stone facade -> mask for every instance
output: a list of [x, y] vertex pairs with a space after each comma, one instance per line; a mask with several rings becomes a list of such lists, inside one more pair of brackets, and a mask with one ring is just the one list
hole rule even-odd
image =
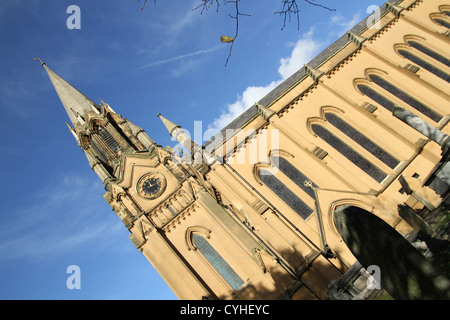
[[[152, 140], [143, 129], [118, 115], [107, 103], [97, 105], [43, 64], [73, 124], [68, 126], [93, 169], [104, 183], [106, 191], [104, 197], [130, 232], [130, 239], [155, 268], [180, 299], [362, 299], [374, 293], [366, 287], [370, 277], [344, 242], [333, 221], [333, 212], [342, 205], [359, 207], [379, 217], [405, 236], [415, 230], [398, 214], [397, 205], [405, 205], [416, 211], [437, 208], [449, 189], [445, 176], [439, 177], [443, 156], [442, 146], [393, 115], [394, 108], [398, 106], [417, 115], [419, 120], [443, 134], [449, 134], [450, 70], [449, 42], [450, 6], [443, 0], [405, 0], [387, 2], [381, 9], [380, 19], [373, 26], [365, 19], [201, 147], [194, 144], [179, 126], [160, 116], [169, 133], [191, 153], [182, 155], [168, 147], [163, 148]], [[438, 190], [430, 183], [430, 178], [437, 180]]]

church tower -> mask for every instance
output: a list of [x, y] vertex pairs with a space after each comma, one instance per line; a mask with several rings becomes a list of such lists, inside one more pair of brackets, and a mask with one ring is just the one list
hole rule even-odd
[[[91, 166], [105, 185], [104, 198], [130, 232], [129, 239], [148, 260], [180, 299], [369, 299], [381, 293], [379, 282], [395, 298], [409, 296], [409, 280], [394, 280], [395, 270], [404, 270], [425, 264], [415, 263], [399, 268], [403, 251], [393, 245], [393, 232], [412, 242], [419, 229], [432, 235], [436, 232], [423, 219], [439, 214], [448, 204], [450, 187], [449, 174], [450, 115], [449, 111], [450, 53], [450, 6], [443, 0], [389, 0], [381, 7], [376, 18], [367, 17], [201, 146], [196, 145], [181, 127], [158, 113], [163, 126], [182, 148], [181, 152], [157, 144], [139, 127], [118, 115], [107, 103], [96, 104], [42, 63], [70, 119], [68, 126]], [[349, 233], [341, 221], [356, 216]], [[375, 279], [373, 266], [380, 266], [381, 278]], [[387, 249], [380, 246], [378, 240], [382, 240]]]
[[[106, 190], [104, 198], [131, 233], [129, 237], [137, 249], [141, 251], [180, 299], [276, 299], [285, 294], [288, 289], [291, 294], [303, 285], [303, 295], [317, 297], [296, 277], [304, 261], [304, 257], [295, 259], [295, 245], [309, 248], [309, 258], [318, 256], [319, 252], [299, 239], [297, 244], [290, 244], [277, 232], [270, 242], [257, 235], [249, 219], [253, 220], [269, 208], [265, 204], [241, 184], [225, 166], [210, 157], [203, 157], [202, 148], [191, 141], [181, 127], [158, 114], [167, 130], [187, 151], [182, 158], [169, 147], [163, 148], [152, 140], [141, 128], [120, 116], [105, 101], [98, 105], [67, 82], [41, 61], [70, 119], [69, 130], [86, 156], [89, 164], [103, 182]], [[229, 196], [237, 192], [247, 199], [243, 206], [235, 208], [218, 189], [229, 183], [234, 184], [235, 189]], [[340, 275], [336, 268], [330, 266], [332, 270], [324, 284]], [[278, 252], [274, 245], [283, 244], [286, 251]], [[259, 218], [258, 225], [268, 224]], [[323, 289], [319, 295], [325, 298], [326, 293]], [[286, 232], [281, 225], [279, 232]], [[219, 183], [215, 188], [212, 181]]]

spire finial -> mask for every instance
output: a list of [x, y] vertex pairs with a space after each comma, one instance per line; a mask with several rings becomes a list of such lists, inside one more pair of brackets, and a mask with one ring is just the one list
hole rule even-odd
[[40, 62], [43, 67], [45, 65], [45, 61], [44, 63], [40, 58], [32, 58], [35, 60]]

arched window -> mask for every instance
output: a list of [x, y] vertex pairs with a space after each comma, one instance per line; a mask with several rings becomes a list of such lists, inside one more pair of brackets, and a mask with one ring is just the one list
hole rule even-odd
[[377, 75], [372, 74], [368, 76], [370, 80], [375, 83], [379, 86], [398, 98], [408, 104], [421, 113], [425, 115], [431, 119], [436, 122], [440, 121], [442, 117], [435, 112], [431, 110], [426, 106], [407, 93], [395, 86], [390, 83], [383, 78]]
[[273, 160], [276, 166], [299, 187], [312, 198], [315, 200], [316, 196], [313, 188], [317, 188], [317, 186], [307, 177], [302, 173], [298, 170], [289, 162], [285, 158], [279, 157], [273, 157]]
[[377, 158], [392, 169], [394, 169], [398, 165], [399, 161], [389, 154], [360, 132], [351, 126], [335, 114], [331, 113], [326, 113], [325, 116], [326, 120], [342, 132]]
[[[434, 21], [448, 29], [450, 29], [450, 23], [446, 17], [444, 16], [436, 16], [432, 18]], [[448, 12], [446, 12], [445, 13], [448, 17]]]
[[422, 43], [417, 41], [411, 40], [410, 40], [406, 42], [412, 47], [420, 51], [434, 59], [440, 62], [449, 67], [450, 67], [450, 60], [447, 58], [438, 53], [433, 50], [432, 50]]
[[444, 14], [445, 15], [450, 17], [450, 5], [443, 5], [439, 6], [439, 9], [440, 13]]
[[312, 129], [316, 135], [326, 142], [353, 163], [375, 180], [380, 183], [386, 176], [386, 174], [375, 166], [365, 158], [344, 142], [333, 134], [322, 125], [312, 124]]
[[262, 182], [266, 185], [286, 203], [290, 207], [298, 214], [304, 219], [308, 218], [312, 214], [313, 210], [310, 208], [299, 198], [285, 185], [278, 179], [269, 170], [261, 169], [259, 171], [259, 176]]
[[205, 258], [231, 287], [233, 290], [237, 290], [245, 283], [234, 270], [230, 266], [223, 258], [211, 245], [202, 235], [193, 232], [192, 236], [192, 240], [194, 245], [200, 252]]
[[407, 59], [408, 59], [414, 63], [425, 69], [444, 80], [448, 82], [450, 82], [450, 75], [440, 69], [434, 65], [424, 60], [418, 56], [408, 50], [404, 49], [400, 49], [399, 48], [398, 53]]
[[366, 84], [357, 84], [359, 91], [373, 100], [378, 103], [389, 111], [392, 112], [394, 111], [395, 103], [394, 103], [381, 94], [376, 91]]
[[[263, 168], [258, 170], [259, 177], [263, 183], [267, 186], [301, 217], [306, 219], [315, 211], [309, 206], [281, 181], [276, 177], [277, 173], [274, 174], [270, 169]], [[314, 200], [316, 199], [315, 193], [313, 189], [316, 185], [302, 173], [298, 170], [290, 163], [285, 159], [281, 157], [273, 156], [273, 162], [280, 172], [289, 178], [309, 196]]]

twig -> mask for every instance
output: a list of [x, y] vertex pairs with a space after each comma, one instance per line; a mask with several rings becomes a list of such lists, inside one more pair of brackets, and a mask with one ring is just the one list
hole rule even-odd
[[202, 0], [202, 4], [201, 4], [191, 10], [193, 11], [198, 9], [201, 8], [201, 10], [200, 14], [203, 14], [204, 11], [208, 11], [210, 8], [214, 3], [215, 2], [217, 6], [216, 8], [216, 12], [220, 11], [219, 10], [219, 6], [220, 6], [219, 0]]
[[229, 15], [230, 17], [236, 21], [235, 34], [231, 43], [229, 53], [225, 63], [225, 67], [227, 66], [232, 53], [232, 51], [235, 41], [238, 36], [239, 32], [239, 16], [250, 16], [249, 14], [241, 13], [239, 9], [239, 4], [240, 0], [236, 0], [230, 1], [232, 0], [227, 0], [226, 2], [225, 0], [225, 5], [230, 3], [235, 5], [235, 16]]
[[[144, 4], [142, 5], [141, 10], [143, 10], [146, 4], [147, 0], [144, 0]], [[155, 5], [156, 4], [156, 0], [154, 0]], [[140, 0], [137, 1], [140, 2]]]
[[297, 18], [297, 29], [299, 30], [300, 25], [299, 14], [299, 9], [296, 0], [284, 0], [282, 1], [283, 5], [282, 10], [278, 12], [275, 12], [275, 14], [285, 15], [284, 16], [283, 26], [282, 26], [281, 30], [284, 30], [286, 23], [287, 18], [288, 18], [290, 23], [291, 19], [291, 14], [295, 14]]
[[314, 6], [317, 6], [325, 9], [331, 11], [336, 11], [336, 9], [333, 9], [323, 5], [312, 2], [312, 1], [316, 1], [315, 0], [309, 1], [311, 0], [302, 0]]
[[[235, 41], [239, 34], [239, 16], [250, 16], [249, 14], [241, 13], [239, 7], [240, 0], [201, 0], [201, 3], [191, 10], [196, 10], [201, 9], [199, 14], [203, 14], [203, 12], [208, 11], [214, 4], [216, 7], [216, 11], [218, 13], [221, 1], [225, 5], [230, 4], [234, 4], [235, 15], [229, 15], [229, 17], [235, 20], [235, 35], [231, 41], [226, 41], [230, 43], [230, 48], [228, 56], [225, 63], [225, 67], [227, 66], [230, 59]], [[300, 10], [298, 5], [297, 0], [281, 0], [283, 6], [281, 11], [275, 12], [277, 14], [284, 15], [282, 31], [285, 27], [287, 22], [291, 22], [291, 16], [295, 15], [297, 19], [297, 30], [300, 26]], [[337, 10], [315, 2], [317, 0], [302, 0], [311, 5], [319, 7], [331, 11], [335, 11]], [[145, 7], [147, 0], [145, 0], [141, 10]], [[157, 0], [154, 0], [155, 5]]]
[[[297, 28], [299, 31], [300, 23], [300, 18], [299, 20], [300, 11], [297, 2], [297, 0], [282, 0], [282, 2], [283, 6], [281, 11], [274, 13], [277, 14], [284, 15], [283, 25], [281, 29], [282, 30], [284, 29], [286, 25], [286, 21], [290, 22], [291, 20], [291, 15], [295, 15], [297, 19]], [[336, 11], [336, 10], [314, 2], [315, 0], [302, 0], [304, 1], [311, 5], [320, 7], [330, 11]]]

